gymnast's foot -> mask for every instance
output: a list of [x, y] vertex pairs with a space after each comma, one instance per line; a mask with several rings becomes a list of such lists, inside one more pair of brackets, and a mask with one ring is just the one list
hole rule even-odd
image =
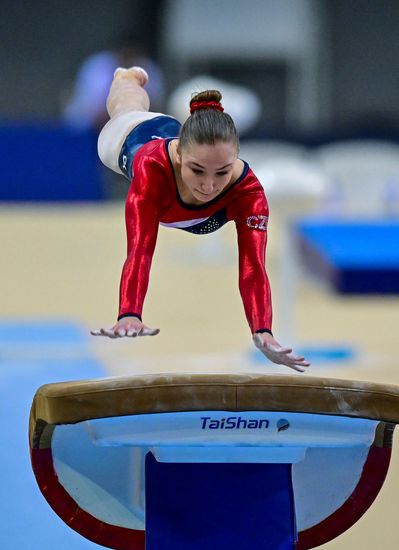
[[132, 66], [134, 67], [126, 68], [118, 67], [114, 73], [114, 80], [121, 78], [134, 79], [142, 88], [146, 85], [149, 79], [148, 73], [142, 68], [137, 66]]

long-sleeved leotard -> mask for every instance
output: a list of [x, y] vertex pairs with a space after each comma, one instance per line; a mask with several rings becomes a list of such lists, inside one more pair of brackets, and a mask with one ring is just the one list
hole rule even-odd
[[145, 297], [148, 286], [151, 264], [156, 242], [159, 224], [182, 229], [197, 234], [206, 234], [216, 230], [229, 221], [235, 220], [239, 251], [239, 287], [246, 315], [251, 331], [271, 331], [272, 317], [271, 296], [270, 287], [265, 267], [265, 253], [267, 238], [268, 206], [262, 186], [246, 163], [242, 174], [230, 187], [208, 203], [198, 206], [183, 203], [178, 192], [172, 164], [168, 151], [169, 139], [160, 139], [151, 141], [140, 148], [135, 155], [133, 163], [133, 176], [126, 203], [127, 257], [121, 276], [119, 319], [131, 315], [141, 316]]

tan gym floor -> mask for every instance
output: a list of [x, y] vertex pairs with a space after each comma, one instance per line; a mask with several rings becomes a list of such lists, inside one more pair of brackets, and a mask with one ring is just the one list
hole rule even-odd
[[[162, 331], [157, 337], [113, 340], [89, 336], [92, 353], [101, 360], [108, 375], [160, 372], [289, 372], [272, 364], [251, 361], [252, 343], [238, 291], [234, 224], [229, 224], [216, 234], [198, 237], [178, 230], [160, 228], [143, 322]], [[0, 243], [2, 254], [0, 316], [9, 320], [51, 318], [68, 318], [89, 329], [113, 325], [117, 312], [119, 277], [125, 254], [124, 207], [122, 201], [110, 204], [67, 206], [25, 206], [3, 205], [0, 209]], [[399, 317], [399, 297], [346, 298], [335, 295], [323, 286], [302, 275], [299, 284], [299, 291], [291, 312], [298, 344], [339, 343], [352, 346], [357, 352], [354, 360], [338, 363], [314, 363], [309, 372], [312, 376], [323, 376], [399, 384], [397, 352]], [[358, 523], [340, 537], [322, 547], [332, 549], [393, 550], [399, 547], [399, 531], [395, 523], [399, 504], [399, 441], [396, 433], [388, 478], [374, 504]], [[279, 317], [278, 313], [279, 277], [278, 264], [279, 230], [273, 219], [278, 213], [271, 214], [267, 265], [274, 296], [275, 321], [274, 334], [279, 340]]]

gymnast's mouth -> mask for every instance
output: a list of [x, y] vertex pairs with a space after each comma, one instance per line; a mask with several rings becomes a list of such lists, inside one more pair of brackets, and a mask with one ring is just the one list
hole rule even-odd
[[206, 193], [204, 193], [198, 190], [196, 190], [197, 193], [203, 196], [208, 198], [218, 194], [219, 191], [214, 191], [208, 194]]

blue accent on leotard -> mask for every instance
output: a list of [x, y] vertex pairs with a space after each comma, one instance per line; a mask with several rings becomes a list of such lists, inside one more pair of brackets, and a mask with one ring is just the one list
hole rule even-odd
[[217, 230], [221, 227], [227, 223], [226, 207], [212, 215], [204, 221], [191, 226], [183, 227], [179, 228], [183, 230], [195, 234], [199, 235], [204, 234], [208, 234]]
[[175, 138], [179, 136], [181, 125], [176, 119], [170, 116], [162, 115], [145, 121], [136, 126], [128, 135], [121, 149], [118, 161], [119, 166], [124, 175], [130, 180], [132, 177], [132, 166], [134, 155], [140, 147], [151, 140], [169, 138]]

